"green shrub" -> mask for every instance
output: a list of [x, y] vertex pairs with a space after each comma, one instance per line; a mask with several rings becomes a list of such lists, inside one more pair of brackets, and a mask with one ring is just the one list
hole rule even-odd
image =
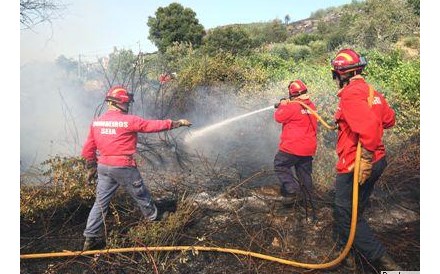
[[248, 55], [252, 46], [252, 41], [249, 36], [247, 32], [242, 28], [235, 26], [228, 26], [226, 27], [216, 28], [209, 33], [204, 39], [204, 46], [208, 54], [212, 56], [220, 51], [224, 51], [232, 53], [234, 55]]
[[420, 103], [420, 60], [404, 60], [401, 51], [395, 50], [389, 53], [382, 53], [376, 50], [374, 50], [366, 53], [369, 63], [366, 69], [371, 79], [372, 79], [387, 90], [398, 93], [411, 102], [413, 106], [418, 107]]
[[298, 61], [307, 59], [311, 54], [311, 50], [310, 47], [306, 46], [290, 44], [275, 44], [269, 49], [269, 53], [273, 55], [281, 58], [285, 60], [291, 59], [296, 62]]
[[323, 55], [327, 53], [327, 45], [325, 41], [321, 40], [315, 40], [317, 41], [312, 41], [309, 45], [309, 46], [311, 50], [311, 56], [316, 57], [322, 56]]
[[311, 54], [311, 51], [309, 47], [307, 46], [298, 46], [293, 52], [293, 57], [294, 61], [298, 61], [307, 59]]
[[310, 44], [311, 42], [316, 41], [322, 39], [321, 35], [312, 33], [301, 33], [299, 34], [298, 34], [289, 38], [287, 42], [290, 43], [292, 43], [298, 45], [304, 45], [306, 46]]
[[266, 76], [266, 82], [277, 81], [283, 78], [288, 71], [290, 66], [289, 60], [284, 59], [277, 55], [265, 52], [266, 53], [261, 53], [251, 56], [248, 63], [251, 68], [258, 68], [265, 72]]
[[335, 32], [330, 35], [327, 42], [327, 50], [329, 51], [333, 51], [341, 46], [343, 43], [348, 42], [346, 33], [339, 31], [340, 32]]

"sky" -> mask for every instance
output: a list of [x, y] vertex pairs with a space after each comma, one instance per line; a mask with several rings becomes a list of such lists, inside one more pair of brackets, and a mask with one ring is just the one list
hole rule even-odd
[[[147, 52], [153, 52], [157, 49], [148, 39], [148, 30], [147, 21], [149, 16], [155, 17], [155, 13], [159, 7], [165, 7], [176, 1], [161, 0], [157, 1], [139, 0], [122, 1], [118, 0], [63, 0], [66, 9], [60, 11], [52, 23], [40, 24], [31, 30], [21, 30], [20, 35], [20, 50], [21, 64], [37, 60], [53, 60], [62, 54], [69, 58], [79, 58], [79, 54], [84, 59], [94, 59], [112, 52], [113, 47], [131, 49], [136, 53], [140, 51]], [[178, 1], [183, 7], [193, 9], [200, 24], [206, 29], [229, 24], [240, 23], [266, 22], [276, 19], [283, 20], [288, 14], [292, 21], [308, 18], [312, 12], [329, 7], [351, 3], [351, 0], [325, 0], [321, 1], [287, 0], [256, 1], [242, 0], [215, 0], [211, 1], [201, 0], [183, 0]]]
[[[154, 16], [158, 7], [165, 7], [174, 1], [104, 0], [73, 0], [63, 2], [67, 5], [60, 18], [54, 19], [51, 25], [43, 24], [30, 31], [20, 30], [18, 1], [2, 1], [0, 9], [0, 31], [2, 39], [0, 45], [0, 77], [2, 81], [3, 101], [0, 110], [2, 121], [1, 141], [3, 155], [0, 159], [0, 165], [3, 172], [3, 198], [0, 203], [2, 215], [8, 226], [2, 226], [2, 235], [13, 235], [5, 241], [8, 248], [2, 250], [2, 257], [8, 268], [19, 269], [19, 198], [19, 190], [18, 186], [20, 171], [19, 167], [20, 155], [20, 76], [20, 66], [24, 63], [39, 60], [52, 60], [62, 54], [75, 59], [80, 54], [90, 58], [109, 53], [114, 46], [121, 48], [132, 48], [136, 53], [139, 49], [145, 52], [155, 51], [155, 47], [147, 40], [148, 28], [146, 24], [148, 16]], [[440, 25], [437, 9], [429, 5], [435, 1], [421, 1], [421, 117], [421, 216], [421, 224], [422, 270], [437, 269], [434, 247], [439, 245], [435, 230], [434, 218], [429, 218], [438, 206], [435, 202], [439, 181], [436, 164], [439, 153], [438, 144], [438, 125], [437, 116], [439, 90], [436, 80], [439, 76], [435, 66], [440, 62], [437, 53], [435, 27]], [[277, 18], [283, 20], [288, 13], [292, 21], [307, 18], [312, 12], [322, 8], [350, 3], [351, 0], [322, 1], [314, 0], [275, 0], [267, 1], [217, 0], [213, 1], [201, 0], [187, 0], [178, 2], [195, 12], [200, 23], [206, 28], [210, 28], [227, 24], [238, 23], [264, 22]], [[38, 124], [34, 128], [38, 132]]]

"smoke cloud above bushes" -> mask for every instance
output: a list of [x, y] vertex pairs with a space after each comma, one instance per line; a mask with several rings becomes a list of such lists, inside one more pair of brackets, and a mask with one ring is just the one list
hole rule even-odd
[[[281, 126], [273, 120], [274, 109], [271, 108], [229, 123], [191, 139], [191, 137], [204, 128], [234, 117], [265, 108], [271, 107], [281, 96], [275, 91], [263, 95], [253, 96], [236, 95], [232, 88], [222, 87], [204, 87], [195, 91], [189, 100], [189, 111], [182, 113], [174, 113], [164, 119], [174, 119], [185, 118], [190, 120], [193, 124], [189, 129], [173, 131], [173, 136], [179, 136], [178, 140], [185, 151], [193, 155], [198, 155], [224, 166], [236, 167], [244, 176], [262, 168], [272, 169], [273, 165], [273, 158], [277, 151]], [[21, 67], [21, 124], [20, 145], [21, 169], [23, 170], [39, 163], [54, 155], [69, 156], [79, 156], [83, 144], [88, 133], [88, 128], [98, 106], [102, 103], [105, 91], [87, 91], [74, 77], [70, 77], [53, 63], [32, 63]], [[141, 101], [137, 100], [134, 105], [133, 113], [142, 116], [139, 106]], [[153, 102], [143, 102], [149, 110]], [[154, 116], [145, 116], [146, 119], [155, 119]], [[155, 137], [146, 136], [150, 139]]]
[[77, 81], [71, 80], [65, 72], [53, 63], [45, 62], [26, 63], [21, 67], [20, 78], [20, 161], [22, 172], [32, 166], [36, 166], [50, 156], [74, 156], [79, 155], [83, 143], [87, 135], [89, 126], [96, 107], [102, 99], [102, 95], [95, 91], [86, 91]]

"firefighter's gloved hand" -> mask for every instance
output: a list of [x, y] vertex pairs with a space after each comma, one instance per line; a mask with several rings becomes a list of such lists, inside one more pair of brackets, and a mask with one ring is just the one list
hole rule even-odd
[[373, 166], [372, 162], [374, 153], [364, 148], [362, 148], [361, 155], [360, 163], [359, 178], [359, 185], [363, 185], [370, 176], [372, 171], [372, 166]]
[[87, 177], [87, 182], [90, 184], [94, 184], [92, 183], [96, 182], [97, 176], [97, 162], [95, 161], [86, 161]]
[[283, 97], [280, 101], [279, 105], [287, 105], [289, 101], [289, 99], [284, 98]]
[[185, 119], [181, 119], [177, 121], [172, 121], [172, 128], [177, 128], [182, 126], [186, 126], [188, 127], [192, 125], [192, 123]]
[[287, 104], [289, 100], [285, 98], [281, 98], [279, 103], [274, 104], [274, 108], [278, 108], [281, 104], [284, 105], [286, 105]]

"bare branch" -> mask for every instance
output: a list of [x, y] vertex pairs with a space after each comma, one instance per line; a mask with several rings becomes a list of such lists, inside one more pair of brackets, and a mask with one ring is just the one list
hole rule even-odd
[[59, 11], [64, 9], [64, 5], [54, 0], [20, 0], [20, 22], [22, 26], [22, 29], [30, 29], [35, 26], [42, 23], [46, 22], [51, 23], [52, 19], [59, 17]]

